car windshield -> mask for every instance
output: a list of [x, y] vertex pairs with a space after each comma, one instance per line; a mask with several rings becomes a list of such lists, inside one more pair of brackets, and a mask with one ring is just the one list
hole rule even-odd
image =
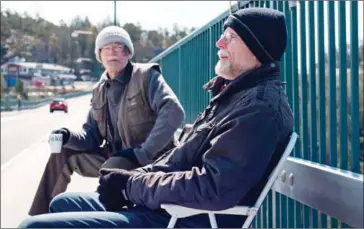
[[52, 101], [53, 103], [57, 103], [64, 102], [64, 99], [57, 99]]

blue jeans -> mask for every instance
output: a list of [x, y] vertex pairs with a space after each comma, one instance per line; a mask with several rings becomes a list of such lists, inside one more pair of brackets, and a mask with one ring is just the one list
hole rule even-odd
[[[62, 193], [55, 197], [50, 204], [50, 213], [36, 216], [32, 216], [24, 220], [18, 227], [21, 228], [67, 228], [71, 227], [82, 228], [88, 227], [95, 228], [111, 228], [115, 227], [122, 228], [166, 228], [171, 217], [163, 210], [151, 210], [145, 207], [139, 206], [123, 210], [119, 212], [108, 212], [98, 199], [98, 193]], [[205, 228], [210, 227], [208, 216], [205, 214], [178, 219], [175, 227], [182, 227], [189, 228], [194, 227]], [[235, 216], [222, 216], [217, 216], [218, 225], [224, 227], [242, 227], [242, 220], [238, 223]]]

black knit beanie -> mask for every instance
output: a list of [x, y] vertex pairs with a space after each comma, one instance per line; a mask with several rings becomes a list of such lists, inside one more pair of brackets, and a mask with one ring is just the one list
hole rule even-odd
[[272, 61], [279, 61], [285, 50], [287, 41], [287, 32], [284, 13], [273, 9], [265, 8], [247, 8], [245, 9], [240, 9], [228, 17], [224, 24], [224, 29], [231, 27], [241, 38], [247, 46], [263, 65]]

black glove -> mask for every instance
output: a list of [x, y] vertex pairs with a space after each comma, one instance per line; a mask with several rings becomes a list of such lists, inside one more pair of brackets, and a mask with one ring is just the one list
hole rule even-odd
[[63, 145], [67, 143], [70, 137], [70, 131], [66, 128], [60, 128], [62, 129], [58, 129], [51, 132], [51, 134], [62, 134]]
[[117, 153], [112, 154], [112, 157], [123, 157], [129, 159], [132, 163], [136, 165], [140, 165], [140, 164], [135, 154], [135, 152], [133, 148], [129, 148], [121, 151], [115, 152]]
[[127, 182], [131, 175], [135, 173], [120, 169], [101, 169], [100, 172], [99, 185], [97, 191], [99, 194], [99, 198], [100, 202], [104, 205], [107, 211], [119, 211], [125, 206], [130, 207], [134, 205], [128, 198], [126, 192], [126, 188]]

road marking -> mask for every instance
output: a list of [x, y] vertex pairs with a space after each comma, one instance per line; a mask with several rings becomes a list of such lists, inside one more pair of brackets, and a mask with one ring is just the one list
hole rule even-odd
[[[24, 155], [29, 151], [30, 151], [35, 147], [40, 144], [44, 141], [46, 141], [50, 133], [48, 133], [38, 141], [32, 144], [27, 148], [22, 151], [18, 154], [10, 159], [8, 161], [1, 165], [1, 172], [2, 172], [7, 168], [16, 162]], [[79, 123], [81, 119], [84, 119], [84, 116], [80, 114], [79, 116], [69, 116], [67, 120], [66, 121], [64, 126], [72, 126], [77, 123]], [[82, 120], [80, 124], [82, 127], [82, 122], [83, 124]], [[75, 99], [82, 98], [83, 97], [79, 97]]]
[[14, 117], [13, 116], [4, 118], [2, 116], [1, 121], [2, 124], [6, 123], [15, 119], [17, 119], [17, 116]]
[[37, 145], [38, 145], [44, 141], [49, 135], [49, 133], [48, 133], [38, 141], [32, 144], [27, 148], [22, 151], [18, 154], [10, 159], [2, 165], [1, 166], [1, 172], [2, 172], [7, 168], [19, 160], [19, 158], [20, 158]]
[[27, 115], [37, 115], [37, 113], [44, 112], [43, 109], [42, 110], [40, 106], [39, 108], [35, 108], [30, 111], [31, 110], [24, 110], [20, 112], [17, 112], [13, 114], [9, 114], [1, 116], [1, 124], [6, 123], [13, 120], [25, 118], [24, 116]]
[[[2, 172], [7, 168], [16, 162], [24, 155], [30, 151], [35, 147], [40, 144], [44, 141], [46, 141], [50, 133], [47, 133], [47, 134], [40, 138], [40, 140], [32, 144], [27, 148], [23, 150], [18, 154], [10, 159], [8, 161], [1, 165], [1, 172]], [[69, 121], [65, 123], [65, 126], [70, 126], [68, 125], [74, 124], [75, 120], [79, 121], [77, 118], [73, 119], [72, 120], [69, 116], [68, 120]]]

